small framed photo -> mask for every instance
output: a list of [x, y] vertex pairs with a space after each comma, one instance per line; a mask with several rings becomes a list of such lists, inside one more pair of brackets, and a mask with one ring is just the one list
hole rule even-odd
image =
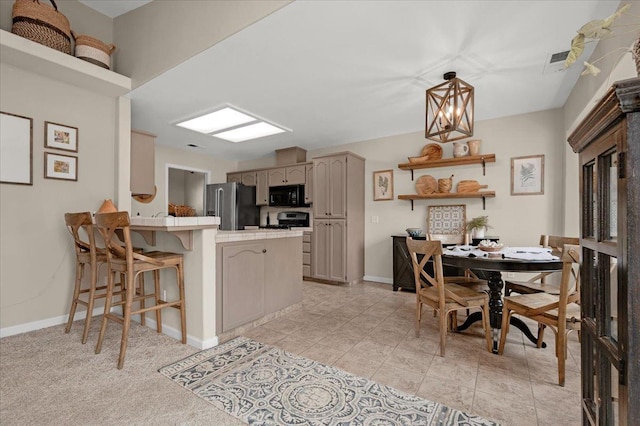
[[33, 185], [32, 160], [33, 130], [33, 119], [31, 118], [4, 112], [0, 112], [0, 183], [4, 183], [28, 185]]
[[544, 194], [544, 155], [516, 157], [511, 158], [511, 195], [539, 195]]
[[74, 127], [59, 124], [45, 121], [45, 148], [55, 149], [76, 152], [78, 152], [78, 129]]
[[48, 179], [53, 179], [77, 181], [78, 163], [78, 158], [74, 156], [61, 155], [48, 152], [44, 152], [44, 177]]
[[374, 201], [389, 200], [394, 200], [393, 189], [393, 170], [374, 171], [373, 174]]

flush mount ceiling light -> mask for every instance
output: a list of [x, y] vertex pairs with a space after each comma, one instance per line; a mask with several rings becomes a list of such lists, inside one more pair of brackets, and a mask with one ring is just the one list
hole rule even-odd
[[426, 123], [425, 138], [444, 143], [465, 138], [473, 135], [474, 89], [471, 85], [457, 78], [455, 72], [450, 72], [443, 74], [446, 82], [426, 90]]
[[212, 136], [236, 143], [271, 135], [285, 132], [285, 130], [265, 122], [255, 122], [257, 123], [247, 125], [212, 135]]
[[185, 128], [229, 141], [234, 142], [239, 142], [285, 132], [291, 130], [268, 123], [247, 113], [242, 112], [230, 106], [227, 106], [213, 112], [178, 123], [175, 125]]

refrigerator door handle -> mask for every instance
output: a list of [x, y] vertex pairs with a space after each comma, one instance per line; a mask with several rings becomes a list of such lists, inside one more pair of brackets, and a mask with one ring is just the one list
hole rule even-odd
[[222, 199], [223, 195], [223, 189], [219, 187], [216, 191], [216, 211], [215, 215], [217, 216], [221, 216]]

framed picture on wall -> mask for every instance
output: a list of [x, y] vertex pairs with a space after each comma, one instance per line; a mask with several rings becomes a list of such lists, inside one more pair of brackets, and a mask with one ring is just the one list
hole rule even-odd
[[544, 155], [516, 157], [511, 158], [511, 195], [539, 195], [544, 194]]
[[61, 155], [48, 152], [44, 152], [44, 177], [48, 179], [55, 179], [77, 181], [78, 162], [78, 158], [74, 156]]
[[374, 201], [389, 200], [393, 200], [393, 170], [374, 171], [373, 174]]
[[55, 149], [76, 152], [78, 152], [78, 128], [45, 121], [45, 148]]
[[33, 119], [31, 118], [3, 112], [0, 112], [0, 183], [5, 183], [29, 185], [33, 184], [32, 175], [33, 177], [32, 169]]

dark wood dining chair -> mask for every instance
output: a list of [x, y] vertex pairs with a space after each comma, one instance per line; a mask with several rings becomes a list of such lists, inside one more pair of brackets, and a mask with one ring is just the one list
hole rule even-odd
[[[440, 241], [417, 240], [407, 237], [406, 243], [413, 263], [414, 276], [416, 291], [416, 312], [415, 333], [418, 338], [423, 305], [429, 306], [437, 312], [439, 320], [440, 344], [440, 356], [445, 356], [446, 337], [451, 313], [478, 307], [482, 313], [482, 319], [488, 352], [492, 350], [492, 342], [489, 321], [489, 295], [482, 291], [477, 291], [465, 286], [454, 283], [445, 283], [442, 264], [442, 245]], [[423, 268], [429, 259], [433, 259], [433, 276], [429, 275]], [[422, 259], [418, 260], [418, 255], [422, 255]]]
[[[504, 292], [505, 296], [509, 296], [513, 292], [520, 294], [530, 294], [544, 292], [557, 295], [560, 290], [560, 285], [556, 282], [552, 282], [548, 279], [549, 275], [556, 273], [554, 272], [546, 272], [535, 275], [527, 281], [506, 280], [504, 286]], [[559, 236], [541, 235], [540, 240], [540, 246], [552, 249], [552, 253], [559, 256], [563, 251], [565, 244], [575, 245], [579, 245], [579, 238], [575, 237], [565, 237]]]
[[[105, 242], [107, 263], [109, 270], [107, 282], [107, 291], [104, 314], [96, 348], [96, 353], [100, 353], [108, 320], [116, 321], [123, 325], [120, 351], [118, 361], [118, 369], [122, 368], [124, 363], [131, 317], [138, 314], [144, 317], [148, 311], [155, 311], [158, 334], [162, 331], [161, 309], [170, 307], [179, 309], [180, 315], [182, 344], [186, 344], [186, 322], [183, 255], [178, 253], [155, 251], [142, 254], [134, 252], [131, 241], [130, 220], [128, 212], [114, 212], [112, 213], [97, 213], [95, 217], [96, 224]], [[176, 282], [178, 289], [178, 299], [173, 301], [162, 300], [160, 290], [160, 273], [161, 269], [174, 269], [176, 273]], [[113, 301], [114, 278], [115, 274], [120, 274], [124, 279], [125, 299], [118, 301]], [[140, 279], [145, 272], [153, 272], [154, 282], [154, 293], [145, 293], [142, 288], [137, 292], [136, 285], [144, 286], [144, 281]], [[117, 230], [124, 240], [124, 247], [114, 243]], [[148, 307], [144, 305], [144, 300], [149, 298], [155, 299], [155, 305]], [[110, 309], [115, 306], [122, 306], [122, 316]], [[139, 309], [132, 309], [135, 302], [141, 303]]]
[[[69, 333], [79, 304], [86, 307], [86, 314], [81, 342], [86, 343], [96, 300], [106, 297], [106, 285], [98, 286], [98, 275], [100, 267], [107, 264], [107, 259], [105, 250], [96, 246], [91, 212], [80, 212], [78, 213], [66, 213], [64, 217], [66, 226], [73, 238], [76, 258], [75, 267], [75, 279], [72, 300], [68, 319], [65, 329], [65, 333]], [[83, 286], [84, 273], [88, 267], [90, 275], [87, 286]], [[121, 288], [113, 294], [120, 294]], [[85, 238], [80, 235], [83, 229]], [[120, 283], [114, 284], [119, 287]]]
[[502, 329], [499, 346], [498, 353], [503, 354], [507, 334], [509, 330], [509, 320], [513, 314], [523, 316], [538, 322], [542, 327], [538, 337], [538, 348], [541, 347], [544, 327], [551, 327], [555, 334], [556, 356], [558, 360], [558, 382], [560, 386], [564, 386], [565, 380], [565, 363], [567, 355], [567, 336], [570, 331], [580, 330], [580, 307], [578, 303], [580, 298], [580, 281], [579, 277], [580, 257], [580, 247], [576, 245], [565, 244], [561, 257], [563, 265], [561, 282], [559, 288], [559, 294], [555, 295], [544, 292], [520, 295], [508, 296], [504, 298], [502, 321]]

